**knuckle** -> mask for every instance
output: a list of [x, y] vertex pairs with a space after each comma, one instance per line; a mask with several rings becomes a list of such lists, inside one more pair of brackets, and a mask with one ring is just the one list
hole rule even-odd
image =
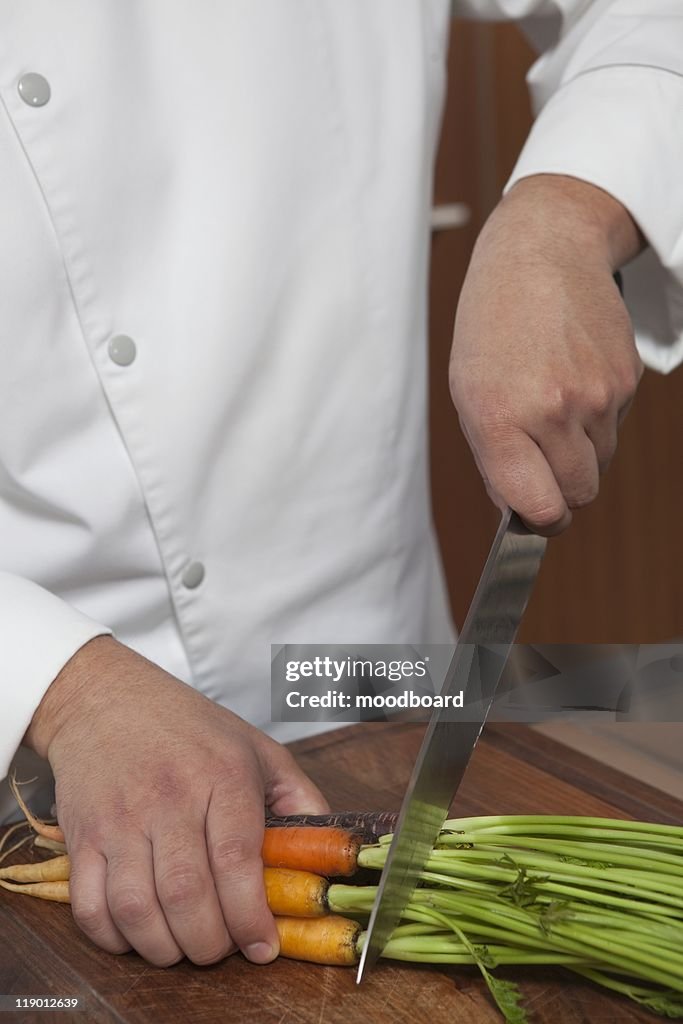
[[260, 774], [260, 761], [256, 751], [252, 746], [242, 745], [238, 748], [231, 751], [232, 756], [212, 763], [209, 771], [212, 781], [212, 788], [217, 797], [228, 815], [238, 813], [234, 809], [234, 794], [243, 794], [252, 788], [254, 778]]
[[477, 382], [465, 379], [461, 376], [451, 379], [451, 395], [464, 433], [479, 436], [486, 433], [504, 430], [515, 423], [517, 405], [514, 394], [508, 383], [490, 379], [490, 374], [484, 376], [482, 380]]
[[244, 870], [245, 865], [257, 859], [258, 855], [257, 845], [245, 835], [237, 834], [216, 839], [210, 846], [210, 855], [212, 864], [215, 871], [220, 874], [234, 873]]
[[465, 425], [465, 432], [484, 439], [502, 440], [510, 435], [514, 426], [515, 417], [504, 402], [492, 396], [489, 400], [480, 401]]
[[92, 896], [81, 896], [72, 884], [71, 889], [71, 908], [74, 919], [79, 927], [88, 934], [96, 933], [102, 929], [106, 919], [105, 909], [103, 901]]
[[576, 406], [576, 397], [572, 388], [568, 385], [561, 385], [545, 391], [541, 399], [542, 420], [552, 425], [563, 427], [568, 423]]
[[200, 966], [216, 963], [224, 959], [228, 956], [235, 952], [237, 948], [230, 938], [225, 938], [221, 943], [212, 947], [210, 946], [200, 952], [193, 953], [188, 957], [192, 962]]
[[127, 885], [112, 891], [109, 902], [110, 910], [115, 921], [121, 924], [124, 928], [135, 927], [145, 924], [154, 916], [155, 903], [148, 892], [138, 886]]
[[233, 939], [241, 948], [254, 942], [262, 941], [267, 931], [266, 920], [258, 917], [252, 912], [246, 911], [241, 914], [232, 914], [228, 922], [228, 926]]
[[250, 773], [258, 764], [253, 752], [245, 749], [241, 753], [239, 759], [226, 761], [216, 766], [213, 773], [215, 784], [229, 792], [238, 792], [243, 789]]
[[160, 875], [157, 879], [157, 887], [160, 901], [164, 907], [173, 910], [182, 910], [197, 903], [204, 893], [204, 884], [201, 878], [191, 866], [182, 865], [175, 867]]
[[615, 377], [615, 387], [616, 395], [622, 400], [628, 400], [632, 398], [637, 389], [644, 372], [644, 365], [636, 351], [632, 358], [621, 361], [613, 370]]
[[591, 414], [598, 417], [606, 416], [614, 407], [616, 395], [613, 389], [604, 382], [595, 382], [592, 387], [588, 396], [588, 407]]
[[644, 372], [644, 364], [639, 360], [633, 362], [629, 368], [624, 372], [621, 378], [621, 391], [626, 399], [632, 398], [637, 389]]

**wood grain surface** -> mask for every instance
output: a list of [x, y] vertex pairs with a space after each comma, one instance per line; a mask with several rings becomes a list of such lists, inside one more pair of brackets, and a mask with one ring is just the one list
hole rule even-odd
[[[474, 969], [417, 967], [382, 962], [360, 988], [355, 987], [355, 971], [280, 960], [266, 967], [253, 966], [237, 955], [211, 968], [199, 968], [185, 962], [166, 970], [150, 967], [135, 954], [114, 957], [97, 950], [76, 928], [67, 907], [0, 892], [0, 993], [85, 997], [86, 1012], [0, 1014], [0, 1022], [124, 1024], [240, 1022], [244, 1024], [336, 1024], [353, 1020], [383, 1024], [497, 1024], [500, 1018]], [[620, 815], [669, 822], [683, 821], [683, 803], [518, 726], [490, 726], [477, 749], [453, 810], [454, 814], [493, 813], [551, 813]], [[317, 736], [292, 745], [298, 761], [323, 789], [335, 809], [398, 809], [424, 726], [368, 723]], [[537, 1024], [632, 1024], [659, 1019], [560, 970], [540, 969], [500, 972], [520, 981], [528, 1011]]]

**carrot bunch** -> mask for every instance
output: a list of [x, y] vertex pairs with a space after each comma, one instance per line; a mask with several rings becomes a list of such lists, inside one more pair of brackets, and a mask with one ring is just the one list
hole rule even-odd
[[[399, 922], [383, 950], [382, 957], [415, 963], [477, 966], [506, 1024], [525, 1024], [527, 1019], [516, 984], [496, 975], [496, 966], [557, 965], [668, 1018], [683, 1020], [683, 826], [591, 817], [535, 815], [502, 815], [446, 820]], [[375, 874], [384, 867], [397, 816], [383, 812], [267, 819], [262, 851], [265, 889], [276, 922], [283, 956], [324, 964], [355, 965], [367, 935], [349, 914], [366, 921], [376, 898], [377, 886], [361, 884], [356, 868]], [[59, 854], [47, 863], [0, 868], [0, 886], [42, 898], [68, 901], [69, 860], [56, 825], [47, 825], [34, 817], [15, 794], [39, 838], [35, 841]]]
[[[299, 825], [297, 820], [267, 819], [262, 849], [266, 897], [278, 930], [281, 956], [323, 964], [346, 966], [357, 963], [361, 925], [329, 910], [328, 894], [331, 877], [349, 878], [357, 870], [359, 853], [363, 840], [363, 833], [337, 825]], [[36, 844], [55, 852], [55, 856], [42, 862], [17, 864], [0, 868], [0, 888], [55, 902], [69, 903], [70, 860], [59, 824], [47, 824], [32, 813], [21, 796], [16, 781], [12, 778], [10, 786], [27, 822], [37, 835]], [[2, 859], [23, 844], [24, 840], [6, 852]]]
[[330, 912], [328, 898], [330, 876], [349, 877], [356, 871], [362, 839], [360, 835], [336, 826], [302, 826], [267, 827], [264, 836], [262, 854], [267, 901], [274, 916], [280, 940], [280, 954], [286, 957], [331, 965], [354, 965], [358, 959], [358, 943], [362, 926], [349, 919]]

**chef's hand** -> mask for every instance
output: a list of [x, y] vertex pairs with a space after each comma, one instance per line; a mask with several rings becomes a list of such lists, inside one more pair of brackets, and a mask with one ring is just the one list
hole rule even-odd
[[276, 814], [328, 811], [326, 801], [282, 746], [110, 637], [96, 637], [77, 652], [47, 691], [24, 740], [50, 761], [56, 780], [58, 814], [72, 861], [70, 886], [73, 918], [94, 943], [115, 954], [133, 948], [154, 965], [167, 966], [186, 956], [199, 965], [218, 961], [239, 947], [252, 962], [266, 963], [278, 954], [278, 935], [265, 898], [261, 857], [265, 804]]
[[476, 244], [457, 310], [450, 368], [451, 393], [465, 434], [491, 498], [500, 506], [511, 505], [534, 531], [548, 535], [562, 531], [571, 522], [572, 510], [587, 504], [596, 497], [600, 479], [616, 449], [617, 428], [635, 393], [642, 371], [628, 315], [612, 276], [615, 269], [636, 255], [644, 241], [627, 211], [606, 192], [573, 178], [541, 174], [518, 182], [493, 212]]

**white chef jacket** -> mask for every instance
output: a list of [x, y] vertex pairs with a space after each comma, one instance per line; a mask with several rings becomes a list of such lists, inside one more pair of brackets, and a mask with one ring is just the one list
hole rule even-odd
[[[432, 164], [443, 100], [448, 0], [289, 0], [194, 4], [186, 0], [24, 0], [0, 6], [0, 650], [2, 681], [1, 777], [46, 688], [69, 657], [88, 639], [106, 631], [281, 740], [295, 735], [296, 727], [270, 724], [270, 643], [448, 642], [452, 634], [431, 520], [427, 466], [425, 305]], [[527, 28], [550, 47], [531, 75], [542, 112], [512, 179], [544, 170], [575, 174], [607, 188], [633, 211], [652, 244], [650, 303], [637, 305], [644, 355], [664, 369], [682, 358], [683, 200], [680, 123], [683, 18], [673, 2], [473, 0], [456, 4], [456, 13], [531, 18]]]

